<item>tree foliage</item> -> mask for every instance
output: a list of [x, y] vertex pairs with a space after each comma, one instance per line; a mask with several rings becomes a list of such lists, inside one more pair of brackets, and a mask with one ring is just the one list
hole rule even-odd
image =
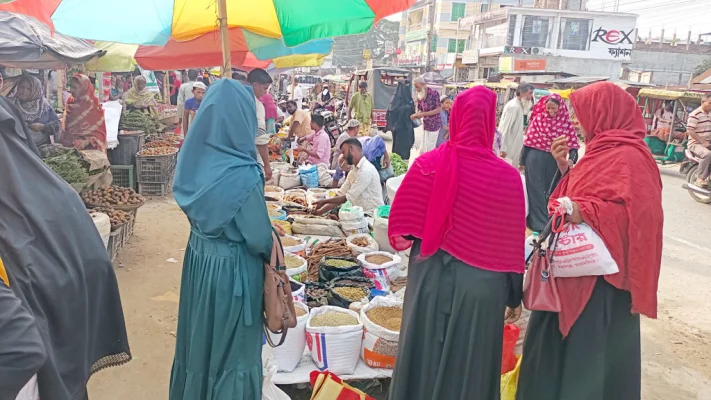
[[708, 58], [700, 64], [693, 69], [692, 74], [693, 77], [696, 77], [700, 75], [711, 68], [711, 58]]
[[383, 19], [373, 26], [370, 31], [364, 34], [339, 37], [334, 39], [333, 56], [333, 64], [337, 66], [357, 66], [364, 65], [363, 54], [363, 49], [370, 49], [375, 64], [388, 63], [393, 56], [385, 54], [385, 43], [390, 41], [395, 49], [399, 40], [399, 22]]

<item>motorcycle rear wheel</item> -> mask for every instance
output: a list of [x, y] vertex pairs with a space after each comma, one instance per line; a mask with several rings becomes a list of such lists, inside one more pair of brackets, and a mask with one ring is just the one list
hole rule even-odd
[[[696, 201], [703, 204], [711, 204], [711, 197], [703, 195], [694, 191], [690, 189], [687, 189], [691, 197]], [[693, 185], [697, 179], [698, 173], [698, 165], [693, 165], [689, 170], [686, 175], [686, 179], [687, 183]]]

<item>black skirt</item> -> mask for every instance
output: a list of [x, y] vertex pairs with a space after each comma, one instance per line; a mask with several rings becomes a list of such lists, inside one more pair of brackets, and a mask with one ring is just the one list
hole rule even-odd
[[531, 316], [524, 345], [516, 400], [639, 400], [641, 396], [640, 316], [630, 312], [631, 296], [629, 292], [617, 289], [600, 277], [587, 305], [565, 339], [560, 335], [558, 313], [534, 311]]
[[405, 297], [402, 327], [396, 363], [388, 400], [498, 400], [500, 396], [500, 381], [505, 305], [520, 303], [522, 275], [487, 271], [463, 263], [442, 250], [426, 260], [418, 260], [420, 241], [416, 240], [413, 246], [410, 260], [407, 291]]
[[533, 148], [525, 147], [522, 156], [522, 163], [525, 167], [526, 189], [528, 201], [528, 206], [527, 227], [535, 232], [541, 232], [545, 227], [549, 219], [548, 210], [548, 201], [551, 188], [551, 184], [558, 170], [557, 164], [551, 153]]

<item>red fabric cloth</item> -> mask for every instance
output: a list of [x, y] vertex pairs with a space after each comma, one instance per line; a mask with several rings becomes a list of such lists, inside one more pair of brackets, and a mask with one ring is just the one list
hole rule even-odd
[[[663, 214], [661, 198], [662, 184], [657, 166], [643, 139], [646, 132], [645, 123], [634, 98], [617, 86], [608, 82], [592, 84], [571, 94], [571, 102], [586, 137], [586, 152], [579, 162], [562, 181], [551, 196], [551, 203], [561, 197], [568, 197], [578, 204], [582, 218], [603, 240], [619, 267], [619, 273], [603, 277], [607, 282], [619, 289], [631, 292], [632, 301], [631, 312], [643, 314], [651, 318], [657, 318], [657, 289], [661, 263], [663, 224]], [[562, 308], [559, 318], [559, 330], [566, 336], [585, 307], [591, 295], [598, 277], [557, 278]]]
[[75, 74], [74, 78], [78, 80], [81, 86], [78, 97], [71, 96], [68, 100], [65, 110], [64, 119], [64, 131], [61, 142], [66, 147], [74, 147], [80, 150], [87, 150], [91, 149], [96, 150], [106, 151], [107, 145], [107, 135], [105, 123], [104, 111], [98, 99], [95, 94], [93, 85], [88, 77], [82, 74]]
[[265, 108], [265, 117], [268, 121], [268, 119], [277, 119], [278, 117], [277, 107], [271, 94], [267, 93], [259, 99], [263, 104]]
[[418, 157], [408, 172], [395, 197], [389, 217], [389, 236], [392, 247], [399, 251], [407, 249], [412, 243], [404, 237], [409, 235], [422, 239], [421, 257], [430, 257], [441, 248], [465, 263], [485, 270], [524, 273], [525, 203], [522, 181], [518, 171], [492, 152], [496, 126], [495, 118], [496, 94], [483, 86], [470, 89], [458, 95], [453, 106], [450, 119], [450, 140], [438, 148]]
[[[571, 121], [567, 105], [558, 94], [552, 94], [542, 98], [534, 107], [526, 135], [524, 141], [525, 146], [548, 152], [550, 152], [553, 140], [560, 136], [564, 135], [568, 137], [568, 148], [579, 149], [577, 133]], [[560, 103], [558, 113], [552, 118], [545, 107], [549, 99], [555, 99]]]

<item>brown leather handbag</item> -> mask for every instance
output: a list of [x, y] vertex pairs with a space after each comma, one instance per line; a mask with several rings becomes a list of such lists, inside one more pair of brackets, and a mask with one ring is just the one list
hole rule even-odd
[[[297, 324], [295, 310], [290, 282], [286, 272], [283, 247], [278, 234], [273, 231], [273, 244], [270, 263], [264, 263], [264, 288], [263, 292], [264, 300], [264, 328], [266, 340], [271, 347], [278, 347], [284, 343], [289, 328], [294, 328]], [[274, 334], [281, 334], [281, 338], [278, 344], [274, 344], [270, 336], [270, 332]]]

